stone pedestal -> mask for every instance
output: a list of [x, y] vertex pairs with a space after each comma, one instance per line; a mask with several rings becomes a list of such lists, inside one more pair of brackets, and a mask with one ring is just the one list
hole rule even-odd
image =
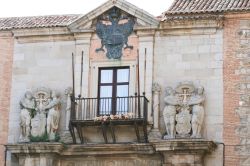
[[7, 149], [13, 154], [17, 156], [19, 161], [18, 160], [18, 165], [21, 166], [57, 166], [59, 162], [59, 160], [58, 158], [63, 148], [63, 145], [60, 143], [30, 143], [28, 144], [11, 144], [7, 145]]
[[216, 148], [216, 144], [211, 141], [208, 141], [200, 139], [173, 139], [175, 140], [170, 140], [154, 142], [152, 143], [156, 151], [163, 155], [163, 161], [162, 165], [165, 166], [184, 166], [188, 165], [193, 166], [204, 166], [204, 158], [206, 154], [211, 152]]

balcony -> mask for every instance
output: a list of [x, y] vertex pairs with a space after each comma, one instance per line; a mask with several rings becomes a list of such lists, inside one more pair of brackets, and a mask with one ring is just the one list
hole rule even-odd
[[[69, 127], [74, 144], [76, 144], [76, 132], [82, 145], [87, 142], [84, 139], [85, 132], [84, 131], [84, 127], [89, 127], [93, 126], [101, 128], [102, 135], [105, 143], [117, 143], [116, 137], [115, 126], [133, 126], [137, 140], [137, 142], [144, 142], [148, 142], [147, 133], [147, 127], [148, 105], [148, 100], [145, 96], [141, 96], [135, 95], [136, 96], [109, 98], [110, 97], [100, 98], [83, 98], [79, 97], [74, 99], [72, 96], [72, 102], [71, 117]], [[109, 130], [112, 138], [112, 142], [108, 142], [107, 133]], [[140, 132], [139, 128], [142, 127], [143, 133], [143, 141], [141, 139]]]

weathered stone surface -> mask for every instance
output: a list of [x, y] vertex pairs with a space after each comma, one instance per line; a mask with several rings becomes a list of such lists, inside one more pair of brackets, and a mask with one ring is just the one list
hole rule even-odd
[[[167, 94], [164, 100], [166, 104], [163, 112], [164, 120], [167, 132], [167, 135], [164, 136], [164, 139], [172, 139], [176, 137], [186, 138], [190, 137], [190, 133], [192, 138], [201, 138], [201, 130], [203, 123], [205, 113], [204, 108], [204, 103], [205, 99], [204, 92], [204, 88], [200, 85], [196, 90], [192, 82], [182, 82], [174, 90], [170, 87], [167, 88]], [[192, 128], [192, 133], [190, 132]]]
[[154, 149], [155, 147], [156, 152], [160, 152], [163, 156], [163, 166], [169, 166], [167, 165], [174, 166], [184, 165], [203, 166], [204, 164], [204, 158], [206, 154], [212, 152], [216, 148], [216, 144], [210, 141], [206, 141], [201, 139], [199, 140], [189, 140], [179, 139], [181, 140], [176, 140], [157, 142], [153, 143]]
[[81, 164], [82, 165], [93, 165], [108, 166], [112, 165], [116, 166], [120, 165], [125, 166], [129, 165], [134, 166], [161, 166], [161, 161], [160, 156], [154, 153], [153, 147], [149, 144], [121, 144], [109, 145], [105, 144], [93, 145], [69, 145], [45, 143], [33, 144], [12, 144], [8, 145], [8, 150], [13, 154], [17, 155], [19, 159], [19, 166], [60, 166], [59, 162], [64, 166]]
[[172, 164], [172, 166], [177, 166], [181, 164], [188, 165], [203, 166], [203, 157], [208, 153], [214, 150], [215, 146], [214, 142], [203, 140], [184, 140], [163, 141], [152, 142], [147, 144], [103, 144], [81, 145], [67, 145], [59, 143], [46, 143], [14, 144], [6, 145], [9, 152], [18, 157], [18, 164], [21, 166], [45, 166], [59, 166], [60, 162], [63, 166], [76, 165], [87, 165], [110, 166], [110, 165], [117, 166], [159, 166], [168, 164]]

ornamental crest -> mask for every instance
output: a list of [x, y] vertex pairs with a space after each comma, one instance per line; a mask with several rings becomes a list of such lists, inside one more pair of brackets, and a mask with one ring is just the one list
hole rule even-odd
[[96, 32], [98, 36], [101, 40], [101, 48], [96, 49], [96, 52], [103, 51], [104, 51], [104, 47], [105, 47], [107, 51], [106, 56], [110, 59], [120, 59], [122, 55], [122, 48], [126, 45], [124, 49], [128, 48], [133, 49], [133, 46], [129, 46], [128, 43], [128, 36], [133, 32], [133, 28], [135, 23], [134, 18], [126, 14], [119, 9], [115, 7], [106, 12], [108, 14], [104, 14], [97, 19], [96, 28]]
[[204, 91], [204, 87], [201, 86], [195, 87], [192, 82], [181, 82], [174, 90], [171, 86], [166, 88], [166, 95], [164, 101], [166, 105], [163, 111], [163, 115], [166, 128], [166, 134], [163, 139], [186, 138], [201, 138], [201, 131], [205, 114], [204, 104], [205, 98]]

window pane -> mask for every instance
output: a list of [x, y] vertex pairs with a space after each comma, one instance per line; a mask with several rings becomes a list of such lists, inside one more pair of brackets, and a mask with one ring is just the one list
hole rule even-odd
[[104, 97], [109, 97], [111, 98], [107, 98], [101, 99], [99, 100], [99, 114], [102, 115], [106, 115], [111, 114], [112, 106], [112, 86], [101, 86], [100, 89], [100, 96], [101, 98]]
[[128, 95], [128, 90], [129, 86], [127, 85], [118, 85], [117, 88], [117, 97], [127, 97]]
[[112, 86], [101, 86], [100, 89], [100, 97], [112, 97]]
[[118, 69], [117, 72], [117, 82], [129, 82], [129, 69]]
[[113, 79], [113, 70], [101, 70], [101, 83], [112, 83]]
[[117, 98], [118, 96], [117, 100], [116, 109], [117, 114], [126, 114], [128, 111], [128, 98], [122, 98], [124, 97], [128, 97], [128, 90], [129, 86], [127, 85], [118, 85], [117, 88]]

